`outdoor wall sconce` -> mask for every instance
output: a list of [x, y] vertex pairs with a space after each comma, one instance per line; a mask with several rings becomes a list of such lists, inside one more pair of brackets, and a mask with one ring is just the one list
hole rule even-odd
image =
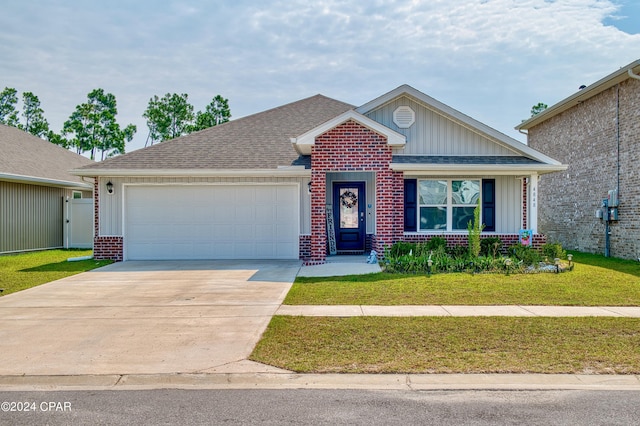
[[110, 181], [109, 180], [106, 184], [107, 193], [111, 195], [114, 191], [114, 186], [112, 182]]
[[310, 180], [308, 183], [308, 193], [310, 194], [312, 191], [312, 183]]

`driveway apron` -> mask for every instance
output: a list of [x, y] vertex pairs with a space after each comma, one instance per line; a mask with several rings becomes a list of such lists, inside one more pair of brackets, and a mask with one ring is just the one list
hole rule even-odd
[[0, 297], [0, 375], [149, 374], [170, 373], [267, 372], [277, 370], [246, 360], [289, 290], [300, 266], [299, 261], [180, 261], [144, 262], [133, 261], [118, 263], [9, 295]]

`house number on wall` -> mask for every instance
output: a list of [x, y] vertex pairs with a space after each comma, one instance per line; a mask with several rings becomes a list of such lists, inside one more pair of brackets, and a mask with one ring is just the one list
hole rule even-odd
[[537, 199], [537, 188], [534, 186], [532, 189], [532, 198], [531, 196], [532, 203], [532, 207], [534, 208], [536, 207]]

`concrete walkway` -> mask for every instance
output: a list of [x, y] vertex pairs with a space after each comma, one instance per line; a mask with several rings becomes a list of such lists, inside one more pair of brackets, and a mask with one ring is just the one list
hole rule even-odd
[[392, 306], [360, 305], [281, 305], [275, 315], [300, 316], [319, 316], [340, 317], [365, 316], [403, 317], [410, 316], [455, 316], [462, 317], [485, 316], [543, 317], [575, 317], [596, 316], [640, 318], [640, 307], [592, 307], [570, 306], [517, 306], [513, 305], [497, 306], [440, 306], [434, 305], [428, 306], [414, 305]]

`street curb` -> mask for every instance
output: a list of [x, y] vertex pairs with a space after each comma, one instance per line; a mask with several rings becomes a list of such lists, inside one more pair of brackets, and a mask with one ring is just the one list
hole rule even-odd
[[512, 374], [306, 374], [284, 373], [216, 373], [214, 374], [141, 374], [119, 375], [19, 376], [0, 376], [0, 391], [63, 391], [86, 390], [139, 390], [162, 389], [338, 389], [423, 391], [434, 390], [640, 390], [640, 375]]

